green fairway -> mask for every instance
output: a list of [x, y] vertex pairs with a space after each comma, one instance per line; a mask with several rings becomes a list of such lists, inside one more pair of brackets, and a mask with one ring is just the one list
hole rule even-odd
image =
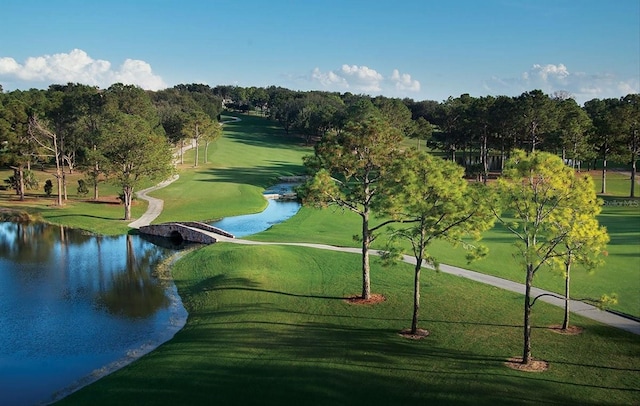
[[[209, 147], [209, 163], [193, 168], [194, 150], [189, 150], [185, 155], [185, 164], [180, 169], [180, 179], [169, 187], [155, 192], [153, 196], [165, 200], [164, 212], [155, 222], [183, 220], [211, 220], [228, 216], [258, 212], [264, 209], [267, 204], [261, 193], [264, 189], [278, 182], [278, 177], [303, 174], [302, 157], [312, 153], [312, 149], [301, 144], [301, 139], [287, 136], [283, 130], [274, 126], [264, 118], [248, 116], [242, 116], [242, 121], [225, 124], [222, 138]], [[202, 146], [200, 156], [205, 153]]]
[[534, 309], [533, 356], [550, 361], [550, 369], [544, 373], [522, 373], [504, 367], [505, 359], [521, 354], [521, 296], [445, 274], [424, 273], [421, 327], [429, 329], [432, 335], [418, 342], [400, 337], [397, 331], [410, 325], [412, 268], [405, 265], [389, 269], [373, 268], [374, 291], [385, 294], [387, 301], [374, 305], [352, 305], [342, 299], [359, 291], [359, 256], [297, 247], [216, 245], [194, 251], [176, 265], [172, 273], [190, 316], [187, 325], [169, 342], [143, 358], [63, 400], [60, 404], [136, 404], [339, 405], [363, 403], [367, 405], [442, 404], [561, 404], [606, 405], [635, 404], [640, 400], [640, 362], [636, 336], [575, 316], [574, 322], [586, 328], [580, 336], [562, 336], [544, 328], [561, 321], [561, 310], [542, 303]]

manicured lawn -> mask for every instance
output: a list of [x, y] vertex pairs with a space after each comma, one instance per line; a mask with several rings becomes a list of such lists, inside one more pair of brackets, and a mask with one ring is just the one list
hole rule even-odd
[[[67, 175], [67, 185], [68, 199], [63, 207], [55, 206], [56, 192], [56, 182], [51, 170], [43, 171], [34, 168], [34, 173], [40, 184], [38, 190], [26, 190], [26, 201], [19, 201], [13, 190], [0, 190], [0, 207], [9, 208], [28, 212], [49, 223], [66, 225], [71, 227], [98, 232], [107, 235], [125, 234], [130, 229], [127, 225], [131, 221], [124, 221], [124, 207], [117, 198], [120, 189], [107, 182], [100, 183], [99, 190], [100, 202], [92, 202], [93, 189], [85, 196], [78, 196], [77, 191], [77, 180], [82, 178], [83, 174], [77, 173]], [[147, 202], [134, 200], [132, 211], [132, 216], [136, 218], [143, 214], [147, 206]], [[43, 190], [46, 179], [52, 180], [54, 187], [52, 196], [46, 197]], [[2, 169], [0, 173], [0, 182], [13, 175], [13, 171]], [[147, 183], [144, 187], [150, 186], [154, 183]]]
[[[604, 259], [604, 265], [591, 272], [576, 266], [572, 273], [572, 297], [578, 299], [598, 299], [604, 294], [617, 293], [620, 302], [611, 308], [640, 318], [640, 199], [633, 200], [611, 196], [604, 196], [605, 204], [599, 220], [608, 230], [611, 240], [607, 247], [607, 255]], [[360, 246], [352, 237], [360, 231], [360, 218], [353, 213], [335, 208], [320, 209], [304, 208], [295, 217], [264, 232], [248, 238], [263, 241], [296, 241], [313, 242], [344, 246]], [[519, 282], [524, 284], [524, 270], [520, 264], [514, 244], [513, 236], [498, 223], [495, 228], [485, 233], [481, 243], [489, 247], [489, 255], [485, 258], [470, 264], [466, 262], [464, 248], [454, 247], [445, 242], [435, 242], [430, 248], [430, 252], [442, 263], [454, 265]], [[562, 272], [550, 269], [542, 269], [537, 275], [534, 283], [536, 287], [561, 293], [565, 290]], [[615, 191], [624, 180], [620, 175], [616, 179], [612, 179], [608, 182]], [[386, 240], [382, 235], [373, 245], [377, 248], [383, 248]]]
[[[209, 163], [193, 168], [194, 151], [190, 150], [185, 155], [185, 164], [179, 168], [180, 179], [168, 188], [157, 191], [152, 195], [165, 201], [163, 213], [155, 222], [182, 220], [213, 220], [228, 216], [258, 212], [264, 209], [267, 204], [261, 192], [268, 187], [278, 182], [278, 177], [303, 174], [302, 157], [312, 153], [312, 149], [301, 144], [301, 138], [287, 136], [283, 130], [274, 126], [264, 118], [249, 116], [242, 116], [242, 121], [225, 124], [222, 138], [209, 147]], [[200, 155], [204, 154], [203, 146]]]
[[420, 341], [407, 340], [396, 333], [410, 324], [412, 271], [408, 265], [385, 269], [373, 265], [374, 291], [385, 294], [387, 301], [374, 305], [351, 305], [341, 299], [359, 291], [359, 256], [295, 247], [263, 247], [216, 244], [191, 253], [174, 267], [173, 274], [190, 317], [186, 326], [169, 342], [143, 358], [63, 400], [60, 404], [148, 404], [327, 405], [454, 404], [458, 405], [529, 404], [566, 404], [607, 405], [636, 404], [640, 399], [640, 360], [636, 336], [574, 316], [574, 322], [586, 328], [580, 336], [562, 336], [545, 329], [547, 325], [561, 322], [561, 310], [542, 303], [534, 309], [533, 356], [550, 361], [550, 369], [543, 373], [516, 372], [505, 367], [504, 360], [521, 352], [521, 296], [445, 274], [424, 273], [422, 327], [429, 329], [432, 335]]

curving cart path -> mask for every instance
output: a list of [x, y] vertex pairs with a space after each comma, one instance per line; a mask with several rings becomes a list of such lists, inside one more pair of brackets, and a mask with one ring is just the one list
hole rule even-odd
[[[163, 188], [180, 178], [177, 174], [170, 178], [152, 187], [144, 189], [136, 193], [137, 197], [148, 202], [148, 207], [145, 213], [139, 218], [131, 223], [128, 224], [129, 227], [137, 229], [143, 226], [149, 225], [154, 220], [161, 214], [163, 207], [163, 200], [148, 196], [148, 194], [156, 190]], [[220, 125], [231, 122], [241, 121], [241, 119], [237, 117], [231, 117], [231, 120], [222, 121]], [[183, 152], [193, 148], [194, 146], [192, 143], [183, 148]], [[177, 159], [178, 153], [174, 154], [174, 159]]]
[[[624, 330], [640, 335], [640, 322], [609, 312], [600, 310], [594, 306], [573, 299], [570, 303], [572, 313]], [[523, 284], [465, 269], [441, 263], [440, 271], [494, 286], [506, 290], [524, 295], [525, 288]], [[128, 225], [133, 228], [138, 228], [149, 224], [161, 214], [163, 207], [163, 200], [148, 196], [149, 192], [165, 187], [179, 178], [176, 174], [175, 176], [153, 187], [138, 192], [136, 196], [149, 202], [148, 210], [137, 220]], [[213, 236], [219, 241], [239, 244], [254, 245], [286, 245], [353, 253], [361, 253], [361, 248], [340, 247], [322, 244], [302, 243], [261, 242], [230, 238], [203, 231]], [[532, 288], [532, 297], [543, 295], [540, 300], [559, 307], [564, 307], [564, 301], [551, 292], [536, 288]], [[405, 255], [403, 261], [415, 265], [417, 261], [413, 257]], [[379, 251], [371, 251], [375, 255], [379, 255]], [[230, 121], [240, 121], [239, 117]]]

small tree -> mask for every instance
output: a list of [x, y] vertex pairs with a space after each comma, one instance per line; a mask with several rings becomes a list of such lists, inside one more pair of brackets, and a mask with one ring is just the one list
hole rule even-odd
[[134, 191], [143, 180], [162, 180], [168, 177], [172, 170], [172, 156], [169, 143], [165, 137], [153, 134], [147, 121], [138, 116], [121, 113], [116, 113], [103, 127], [103, 152], [109, 164], [108, 171], [112, 182], [121, 187], [125, 211], [124, 220], [131, 220], [131, 207]]
[[203, 139], [205, 143], [204, 159], [204, 163], [207, 164], [208, 162], [208, 152], [209, 144], [219, 139], [222, 134], [222, 127], [220, 123], [213, 121], [209, 127], [205, 129], [206, 131], [204, 132]]
[[[187, 125], [182, 129], [186, 134], [190, 134], [195, 144], [194, 168], [198, 166], [199, 156], [199, 149], [201, 138], [206, 140], [213, 131], [219, 130], [219, 128], [215, 129], [211, 128], [214, 126], [220, 127], [218, 124], [213, 122], [210, 117], [200, 110], [197, 110], [192, 113]], [[208, 148], [208, 141], [207, 146]]]
[[49, 158], [53, 158], [56, 168], [54, 175], [57, 181], [57, 206], [63, 206], [63, 183], [62, 152], [58, 143], [58, 138], [57, 134], [51, 131], [40, 121], [36, 115], [29, 118], [29, 134], [36, 147], [36, 154], [41, 157]]
[[442, 239], [456, 244], [461, 243], [467, 248], [475, 248], [469, 258], [484, 254], [483, 247], [474, 247], [461, 239], [468, 234], [479, 238], [481, 233], [493, 225], [494, 219], [490, 210], [481, 203], [487, 199], [479, 199], [478, 195], [485, 187], [479, 183], [470, 188], [464, 177], [464, 168], [451, 161], [446, 161], [426, 153], [411, 151], [405, 153], [403, 157], [395, 161], [390, 171], [393, 176], [388, 177], [384, 192], [391, 197], [383, 202], [385, 212], [400, 222], [402, 226], [392, 232], [392, 239], [402, 239], [409, 242], [416, 262], [414, 270], [414, 301], [412, 322], [410, 333], [415, 335], [418, 331], [418, 319], [420, 304], [420, 285], [421, 267], [426, 262], [437, 267], [437, 260], [425, 250], [433, 240]]
[[45, 180], [44, 191], [47, 197], [51, 196], [53, 188], [53, 184], [51, 180], [49, 179]]
[[370, 224], [374, 201], [389, 196], [380, 188], [380, 181], [384, 177], [402, 139], [402, 134], [379, 117], [365, 115], [363, 120], [349, 123], [343, 131], [337, 134], [327, 134], [315, 149], [315, 156], [305, 158], [305, 165], [316, 172], [314, 176], [307, 184], [304, 201], [316, 204], [334, 204], [358, 214], [362, 221], [360, 238], [362, 245], [362, 299], [368, 300], [371, 295], [369, 253], [370, 247], [376, 236], [376, 232], [390, 222], [384, 221], [374, 226]]
[[574, 195], [573, 199], [583, 203], [579, 206], [574, 206], [567, 209], [571, 211], [570, 215], [560, 215], [552, 226], [557, 234], [566, 233], [566, 237], [562, 244], [557, 247], [558, 256], [557, 261], [562, 268], [565, 282], [564, 291], [564, 318], [561, 329], [566, 331], [569, 327], [570, 311], [570, 273], [574, 264], [580, 264], [590, 270], [602, 264], [600, 258], [609, 239], [605, 226], [600, 226], [596, 217], [601, 212], [602, 201], [597, 198], [591, 176], [585, 175], [575, 178], [571, 190]]
[[77, 191], [78, 195], [85, 196], [87, 195], [89, 191], [87, 186], [87, 182], [83, 179], [79, 179], [78, 182], [78, 186]]
[[575, 215], [587, 203], [584, 199], [587, 194], [576, 193], [573, 189], [576, 185], [574, 170], [565, 165], [560, 157], [544, 152], [535, 152], [528, 155], [523, 151], [516, 150], [506, 165], [503, 175], [497, 182], [497, 189], [500, 202], [492, 207], [501, 206], [504, 216], [495, 211], [496, 218], [516, 237], [516, 243], [525, 271], [525, 290], [522, 364], [529, 365], [532, 360], [531, 353], [531, 311], [535, 301], [531, 296], [534, 277], [539, 270], [546, 266], [552, 265], [553, 261], [565, 254], [560, 247], [569, 240], [572, 227], [558, 227], [558, 224], [571, 224]]

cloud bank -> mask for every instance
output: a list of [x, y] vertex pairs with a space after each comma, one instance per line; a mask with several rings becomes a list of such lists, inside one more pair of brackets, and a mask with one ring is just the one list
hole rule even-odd
[[91, 58], [84, 50], [74, 49], [68, 53], [63, 53], [33, 57], [28, 58], [21, 64], [11, 57], [0, 57], [0, 81], [7, 80], [33, 87], [39, 84], [63, 83], [74, 82], [105, 88], [114, 83], [120, 83], [136, 85], [148, 90], [158, 90], [166, 88], [166, 84], [161, 77], [153, 73], [151, 66], [146, 62], [141, 60], [127, 59], [116, 69], [112, 69], [112, 64], [108, 61]]
[[309, 79], [313, 84], [319, 84], [327, 90], [334, 91], [343, 91], [383, 94], [403, 95], [420, 91], [420, 82], [414, 79], [408, 73], [400, 73], [399, 69], [394, 69], [390, 75], [386, 77], [374, 69], [365, 66], [351, 65], [344, 64], [341, 68], [325, 72], [316, 67], [312, 72]]
[[522, 72], [520, 77], [504, 79], [494, 77], [484, 83], [484, 88], [492, 94], [516, 94], [535, 89], [539, 89], [550, 95], [558, 91], [568, 91], [580, 103], [596, 98], [616, 98], [627, 94], [640, 92], [640, 81], [638, 77], [630, 78], [620, 78], [611, 73], [601, 73], [591, 74], [584, 72], [572, 72], [563, 64], [534, 64], [529, 70]]

